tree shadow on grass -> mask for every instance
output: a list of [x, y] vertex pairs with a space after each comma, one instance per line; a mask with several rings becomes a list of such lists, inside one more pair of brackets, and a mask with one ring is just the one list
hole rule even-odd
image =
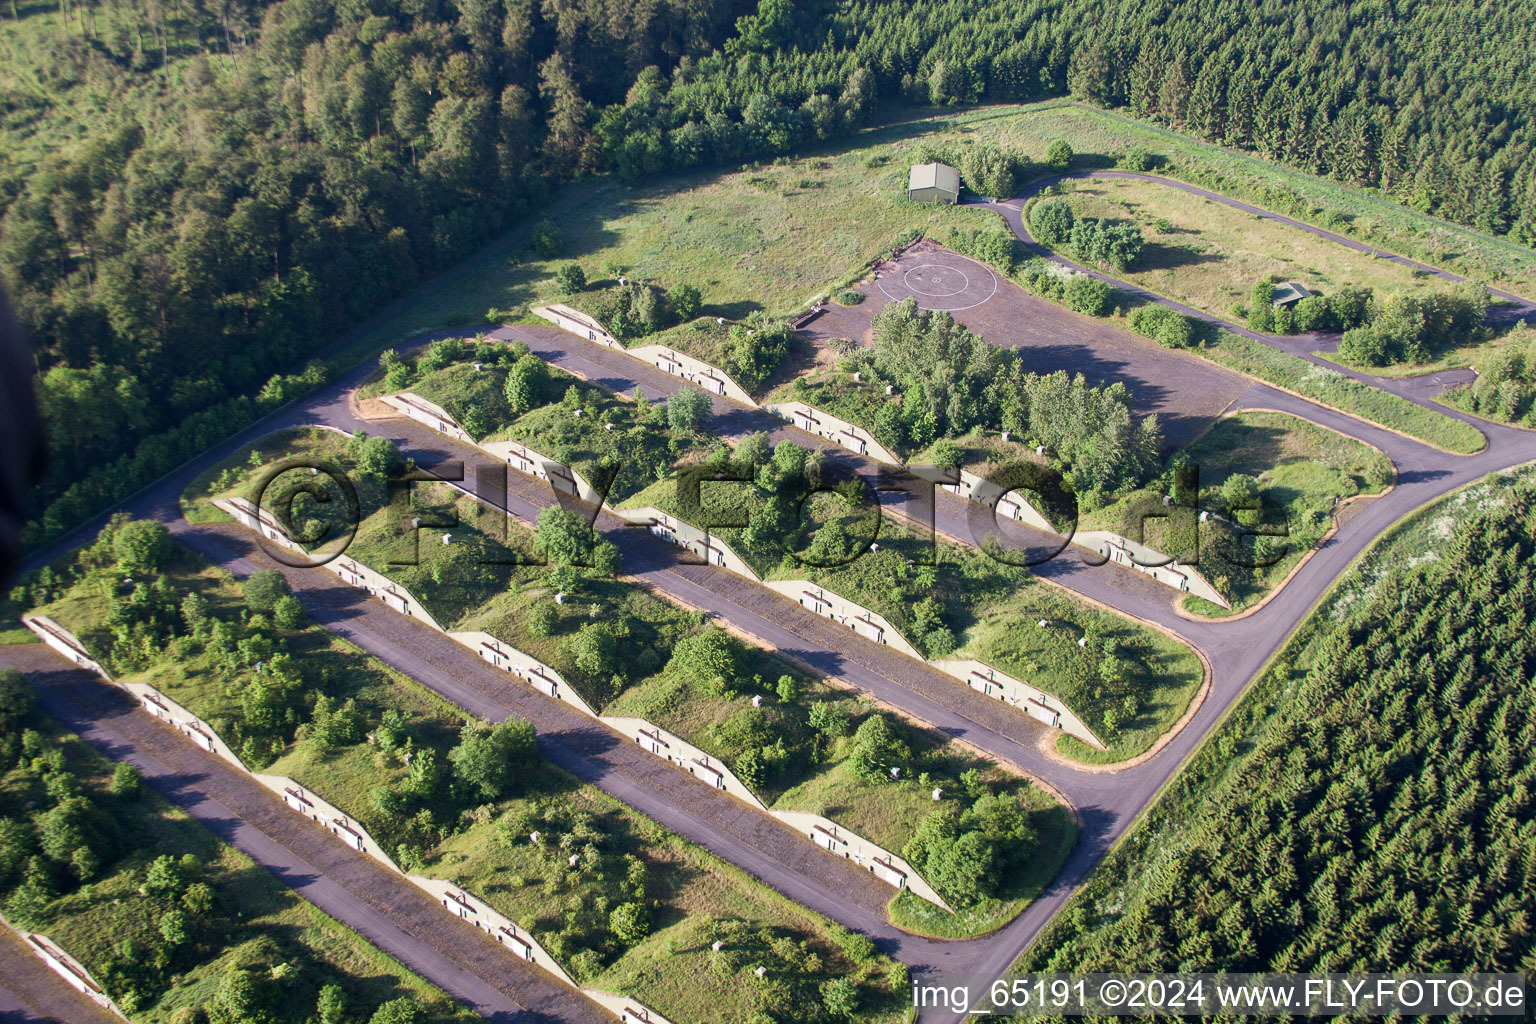
[[1285, 431], [1271, 426], [1233, 423], [1224, 426], [1218, 438], [1213, 439], [1209, 434], [1192, 446], [1189, 453], [1200, 473], [1199, 487], [1219, 486], [1232, 472], [1245, 472], [1257, 476], [1274, 468], [1283, 460]]
[[1082, 152], [1073, 155], [1070, 171], [1077, 172], [1112, 169], [1116, 166], [1117, 159], [1113, 154]]
[[1223, 257], [1215, 253], [1198, 251], [1188, 246], [1155, 242], [1145, 242], [1140, 256], [1135, 265], [1134, 270], [1154, 270], [1221, 262]]
[[700, 309], [700, 316], [722, 317], [728, 321], [742, 320], [752, 313], [763, 309], [762, 304], [754, 300], [743, 299], [738, 301], [723, 303], [711, 303], [702, 305]]
[[[704, 878], [704, 871], [677, 858], [655, 858], [645, 857], [647, 872], [646, 888], [648, 892], [682, 894], [694, 883]], [[658, 899], [652, 910], [652, 932], [661, 931], [683, 921], [692, 915], [692, 909], [682, 905], [682, 900], [677, 903]]]

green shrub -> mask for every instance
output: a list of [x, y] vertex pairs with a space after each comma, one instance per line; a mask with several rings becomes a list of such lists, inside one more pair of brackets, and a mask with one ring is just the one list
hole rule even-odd
[[840, 291], [834, 296], [834, 300], [840, 304], [846, 306], [852, 306], [863, 302], [865, 297], [862, 293], [852, 289], [845, 289]]
[[560, 265], [555, 274], [555, 280], [558, 288], [563, 295], [572, 295], [583, 290], [587, 283], [586, 275], [579, 265], [574, 263]]
[[1117, 165], [1124, 170], [1141, 173], [1151, 170], [1154, 164], [1154, 157], [1148, 150], [1142, 147], [1133, 147], [1122, 154]]
[[241, 586], [247, 607], [253, 612], [267, 614], [274, 612], [279, 601], [289, 595], [289, 585], [282, 573], [275, 570], [263, 570], [252, 573]]
[[669, 290], [667, 294], [667, 302], [676, 317], [680, 320], [685, 321], [690, 320], [698, 316], [701, 306], [701, 295], [698, 288], [690, 284], [680, 283]]
[[1255, 283], [1252, 289], [1249, 303], [1248, 326], [1251, 330], [1266, 333], [1274, 331], [1274, 312], [1273, 305], [1274, 289], [1272, 280], [1266, 278]]
[[1065, 243], [1070, 235], [1076, 218], [1067, 199], [1048, 199], [1035, 204], [1030, 211], [1029, 222], [1030, 231], [1038, 241], [1047, 246], [1054, 247]]
[[1183, 314], [1158, 304], [1151, 304], [1134, 309], [1128, 318], [1132, 329], [1143, 336], [1152, 339], [1165, 348], [1187, 348], [1193, 339], [1194, 333], [1192, 320]]
[[1094, 316], [1103, 316], [1108, 310], [1112, 293], [1110, 286], [1102, 281], [1084, 274], [1077, 274], [1067, 284], [1065, 290], [1066, 303], [1072, 310]]
[[170, 555], [172, 548], [168, 531], [163, 524], [149, 520], [138, 520], [124, 523], [116, 529], [112, 541], [112, 549], [120, 569], [129, 573], [152, 572], [162, 567]]
[[533, 231], [532, 242], [535, 251], [542, 257], [551, 258], [559, 254], [563, 246], [563, 235], [559, 227], [551, 221], [546, 220], [537, 225]]

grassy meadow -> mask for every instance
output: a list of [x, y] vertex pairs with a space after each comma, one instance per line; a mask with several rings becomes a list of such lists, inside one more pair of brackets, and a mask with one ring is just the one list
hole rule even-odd
[[[1262, 524], [1283, 523], [1289, 531], [1283, 555], [1268, 566], [1253, 569], [1232, 561], [1233, 545], [1228, 524], [1216, 518], [1199, 525], [1199, 570], [1233, 605], [1230, 611], [1186, 595], [1186, 606], [1205, 615], [1223, 616], [1239, 613], [1267, 596], [1328, 531], [1339, 502], [1381, 493], [1396, 477], [1390, 459], [1374, 447], [1285, 413], [1247, 409], [1224, 417], [1183, 453], [1199, 471], [1199, 508], [1231, 515], [1223, 506], [1222, 487], [1236, 473], [1252, 477], [1265, 507]], [[1161, 512], [1162, 486], [1152, 485], [1082, 518], [1080, 529], [1106, 529], [1134, 538], [1141, 537], [1141, 515], [1151, 508]], [[1168, 520], [1151, 520], [1146, 525], [1144, 542], [1169, 554], [1180, 547], [1162, 537]]]
[[[1333, 293], [1345, 286], [1370, 287], [1380, 297], [1437, 290], [1435, 280], [1389, 260], [1379, 259], [1309, 233], [1158, 182], [1131, 179], [1065, 181], [1069, 201], [1077, 215], [1132, 223], [1141, 228], [1147, 243], [1133, 268], [1118, 275], [1153, 292], [1242, 325], [1252, 283], [1268, 277], [1299, 281], [1315, 294]], [[1160, 221], [1170, 227], [1158, 230]], [[1245, 310], [1240, 317], [1233, 307]]]
[[578, 261], [595, 286], [614, 278], [613, 269], [669, 287], [683, 281], [701, 288], [705, 315], [741, 316], [754, 309], [785, 316], [834, 291], [897, 238], [915, 229], [941, 238], [950, 227], [975, 226], [977, 210], [916, 206], [903, 198], [907, 166], [924, 146], [997, 145], [1038, 161], [1056, 138], [1068, 140], [1085, 165], [1108, 165], [1127, 148], [1144, 147], [1168, 160], [1161, 171], [1472, 277], [1494, 281], [1515, 292], [1536, 293], [1536, 254], [1527, 248], [1402, 207], [1366, 190], [1355, 189], [1191, 139], [1176, 131], [1061, 99], [930, 116], [867, 130], [769, 163], [671, 174], [631, 184], [608, 178], [577, 184], [565, 194], [571, 208], [554, 216], [565, 243], [557, 257], [543, 259], [524, 247], [491, 246], [461, 266], [462, 273], [446, 287], [429, 287], [348, 346], [346, 358], [359, 360], [429, 330], [520, 318], [529, 305], [560, 299], [553, 272], [563, 262]]

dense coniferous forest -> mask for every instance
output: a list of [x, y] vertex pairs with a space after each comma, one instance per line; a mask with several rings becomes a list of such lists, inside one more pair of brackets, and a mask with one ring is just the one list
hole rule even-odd
[[[36, 43], [51, 52], [32, 69], [38, 88], [8, 94], [12, 125], [35, 116], [35, 149], [46, 149], [49, 117], [69, 117], [46, 99], [80, 89], [112, 95], [110, 123], [93, 123], [79, 143], [33, 162], [13, 156], [1, 186], [0, 261], [19, 312], [39, 344], [40, 395], [59, 460], [43, 493], [50, 506], [37, 539], [70, 524], [324, 376], [318, 368], [297, 380], [271, 379], [353, 323], [546, 201], [550, 181], [598, 164], [587, 123], [594, 108], [621, 101], [643, 67], [665, 68], [720, 43], [737, 12], [730, 2], [517, 4], [491, 2], [339, 4], [294, 0], [216, 5], [65, 4], [67, 30], [40, 30]], [[89, 470], [131, 453], [140, 439], [172, 429], [135, 460], [83, 481]]]
[[[1200, 970], [1334, 972], [1463, 970], [1512, 973], [1536, 969], [1530, 898], [1536, 890], [1536, 827], [1532, 815], [1532, 785], [1536, 778], [1536, 654], [1526, 626], [1536, 587], [1536, 491], [1528, 481], [1484, 502], [1433, 561], [1392, 571], [1339, 622], [1326, 618], [1309, 626], [1206, 751], [1025, 960], [1031, 969], [1098, 971]], [[1308, 643], [1307, 629], [1318, 631], [1306, 668], [1287, 660]], [[1266, 693], [1279, 710], [1245, 729]], [[1209, 781], [1229, 761], [1224, 779]]]
[[[40, 390], [60, 461], [43, 489], [33, 543], [54, 535], [325, 376], [324, 367], [293, 373], [326, 340], [547, 202], [553, 186], [587, 172], [613, 171], [628, 177], [782, 151], [889, 116], [890, 103], [961, 104], [1067, 94], [1359, 185], [1484, 230], [1536, 242], [1536, 180], [1529, 75], [1536, 35], [1517, 8], [1401, 0], [1396, 3], [1197, 0], [1172, 5], [1068, 0], [940, 0], [916, 6], [876, 0], [795, 4], [782, 0], [448, 0], [246, 0], [224, 3], [15, 2], [5, 11], [21, 30], [48, 15], [27, 46], [29, 66], [4, 86], [5, 134], [19, 143], [0, 166], [0, 271], [39, 347]], [[72, 94], [105, 95], [107, 116], [83, 116]]]

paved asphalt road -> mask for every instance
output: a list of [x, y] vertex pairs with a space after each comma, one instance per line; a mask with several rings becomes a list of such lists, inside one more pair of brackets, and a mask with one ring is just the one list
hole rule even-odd
[[[1265, 335], [1073, 262], [1033, 239], [1022, 219], [1023, 205], [1033, 196], [1064, 179], [1120, 178], [1150, 181], [1234, 208], [1248, 214], [1270, 220], [1445, 281], [1456, 283], [1467, 281], [1464, 277], [1321, 228], [1187, 183], [1151, 174], [1112, 170], [1094, 170], [1048, 178], [1032, 183], [1021, 195], [1000, 203], [977, 204], [996, 211], [1033, 254], [1098, 278], [1129, 294], [1173, 308], [1196, 319], [1258, 341], [1421, 404], [1439, 394], [1445, 387], [1469, 381], [1476, 376], [1472, 370], [1457, 370], [1406, 378], [1384, 377], [1344, 367], [1313, 354], [1337, 348], [1338, 334]], [[1536, 303], [1507, 291], [1489, 288], [1490, 294], [1508, 303], [1489, 310], [1489, 322], [1503, 327], [1536, 316]]]
[[[849, 647], [877, 648], [848, 635], [835, 647], [809, 642], [810, 626], [789, 601], [765, 602], [759, 587], [719, 570], [677, 564], [675, 549], [604, 514], [598, 523], [624, 550], [626, 570], [679, 600], [715, 611], [734, 625], [992, 754], [1044, 778], [1067, 798], [1084, 818], [1084, 833], [1065, 868], [1044, 894], [1010, 925], [984, 940], [938, 944], [901, 936], [816, 880], [800, 879], [753, 856], [755, 849], [729, 843], [717, 827], [688, 813], [673, 828], [745, 867], [806, 905], [870, 932], [921, 976], [931, 971], [989, 974], [1004, 971], [1165, 783], [1322, 595], [1367, 544], [1403, 515], [1465, 483], [1536, 458], [1536, 436], [1435, 406], [1436, 410], [1472, 422], [1490, 439], [1487, 449], [1473, 456], [1453, 456], [1258, 383], [1234, 403], [1246, 408], [1271, 408], [1303, 416], [1375, 445], [1390, 454], [1400, 475], [1394, 491], [1369, 503], [1319, 549], [1283, 590], [1261, 610], [1242, 619], [1210, 622], [1185, 619], [1175, 610], [1172, 592], [1117, 566], [1089, 566], [1071, 552], [1037, 568], [1037, 575], [1138, 618], [1162, 625], [1199, 649], [1212, 665], [1210, 692], [1188, 725], [1155, 755], [1131, 768], [1111, 772], [1076, 769], [1044, 757], [1007, 710], [993, 703], [961, 705], [961, 698], [940, 700], [909, 682], [923, 667], [909, 660], [900, 672], [887, 670], [878, 653]], [[154, 486], [125, 506], [132, 515], [159, 517], [190, 542], [200, 532], [180, 520], [176, 497], [200, 470], [276, 428], [317, 423], [395, 434], [424, 467], [453, 457], [472, 463], [471, 451], [406, 420], [360, 423], [347, 397], [372, 367], [360, 367], [333, 385], [245, 431]], [[540, 356], [621, 393], [642, 385], [655, 398], [686, 385], [652, 366], [551, 329], [501, 328], [493, 336], [526, 340]], [[813, 440], [767, 414], [716, 399], [716, 429], [730, 435], [766, 428], [779, 437]], [[351, 638], [434, 688], [435, 669], [419, 653], [404, 651], [383, 635], [355, 632]], [[961, 541], [970, 536], [977, 508], [943, 493], [936, 504], [936, 526]], [[534, 495], [518, 480], [505, 503], [512, 513], [527, 519], [555, 499], [552, 492]], [[1352, 375], [1426, 405], [1429, 391], [1422, 383]], [[243, 574], [255, 564], [227, 550], [221, 558], [204, 539], [194, 545]], [[994, 205], [1029, 244], [1014, 201]], [[1010, 524], [1004, 536], [1040, 541]], [[839, 462], [856, 467], [862, 460], [838, 452]], [[1286, 221], [1303, 230], [1337, 238], [1308, 225]], [[1134, 292], [1138, 289], [1111, 278], [1113, 286]], [[620, 798], [639, 802], [644, 789]], [[883, 494], [900, 513], [903, 502]]]
[[883, 909], [892, 891], [849, 862], [818, 853], [815, 847], [768, 816], [723, 793], [698, 783], [686, 772], [646, 752], [563, 703], [546, 698], [424, 624], [393, 611], [327, 573], [278, 566], [258, 551], [245, 530], [232, 524], [195, 530], [181, 523], [178, 539], [214, 562], [242, 576], [261, 568], [282, 568], [315, 620], [467, 711], [492, 722], [514, 715], [533, 722], [540, 736], [542, 753], [553, 763], [797, 899], [808, 899], [840, 922], [891, 941], [901, 934], [883, 923]]
[[69, 985], [30, 950], [24, 941], [8, 928], [0, 927], [0, 1024], [120, 1024], [120, 1019], [99, 1007]]
[[608, 1016], [577, 992], [544, 974], [467, 926], [450, 924], [433, 898], [382, 865], [345, 847], [326, 831], [292, 812], [252, 777], [189, 743], [180, 733], [143, 712], [125, 694], [40, 644], [0, 648], [0, 661], [22, 670], [38, 686], [42, 708], [107, 756], [133, 763], [153, 788], [223, 840], [241, 850], [305, 898], [486, 1018], [498, 1024], [535, 1024], [542, 1021], [579, 1024]]

